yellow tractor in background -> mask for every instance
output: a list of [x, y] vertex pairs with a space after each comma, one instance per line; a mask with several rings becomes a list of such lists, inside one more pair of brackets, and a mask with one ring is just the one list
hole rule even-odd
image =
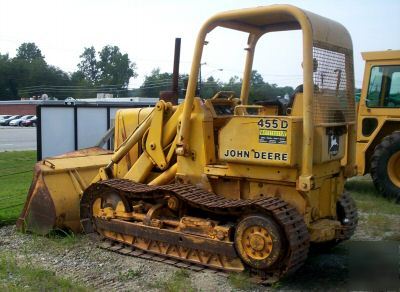
[[[351, 38], [346, 29], [339, 23], [287, 4], [267, 6], [220, 13], [209, 19], [202, 27], [197, 38], [185, 100], [178, 107], [161, 100], [152, 108], [119, 110], [115, 118], [115, 152], [111, 153], [98, 149], [89, 149], [43, 160], [36, 165], [36, 175], [18, 224], [22, 229], [45, 233], [57, 228], [67, 228], [73, 231], [99, 235], [113, 242], [115, 250], [124, 247], [128, 254], [138, 255], [144, 252], [186, 263], [231, 272], [248, 271], [263, 278], [276, 279], [299, 268], [306, 260], [310, 243], [335, 243], [351, 238], [357, 224], [357, 212], [354, 202], [344, 188], [345, 179], [355, 175], [356, 115], [354, 96], [353, 55]], [[268, 33], [301, 29], [303, 54], [303, 87], [292, 96], [286, 111], [278, 111], [278, 105], [264, 104], [248, 105], [250, 78], [257, 41]], [[236, 30], [247, 34], [246, 55], [241, 93], [238, 97], [232, 92], [220, 92], [206, 100], [195, 96], [203, 49], [207, 35], [218, 27]]]
[[384, 196], [391, 199], [395, 199], [397, 203], [400, 203], [400, 51], [388, 50], [389, 51], [371, 52], [362, 53], [362, 55], [366, 63], [362, 89], [358, 110], [357, 151], [357, 164], [359, 176], [370, 173], [377, 190]]

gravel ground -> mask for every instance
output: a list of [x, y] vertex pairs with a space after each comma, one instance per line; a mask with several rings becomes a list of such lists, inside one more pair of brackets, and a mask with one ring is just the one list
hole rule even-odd
[[[167, 290], [165, 287], [166, 283], [173, 281], [180, 269], [166, 264], [119, 254], [98, 248], [87, 236], [67, 237], [62, 238], [44, 237], [17, 232], [14, 226], [0, 227], [0, 255], [6, 253], [14, 255], [18, 262], [32, 264], [53, 271], [58, 275], [64, 277], [99, 291], [159, 291]], [[189, 287], [196, 291], [239, 291], [238, 287], [244, 287], [248, 290], [256, 291], [279, 290], [297, 290], [346, 289], [348, 282], [348, 274], [347, 265], [349, 260], [347, 243], [342, 243], [332, 251], [321, 254], [311, 254], [304, 267], [291, 276], [271, 287], [250, 284], [247, 278], [232, 279], [232, 277], [222, 276], [209, 271], [196, 272], [187, 271]], [[371, 226], [368, 222], [370, 214], [360, 213], [359, 227], [352, 240], [357, 241], [377, 241], [390, 238], [400, 234], [400, 216], [388, 215], [384, 219], [391, 224], [386, 226], [383, 231], [380, 226]], [[192, 289], [182, 289], [187, 292]]]
[[[14, 226], [7, 226], [0, 229], [0, 252], [10, 252], [16, 257], [18, 261], [31, 263], [56, 272], [56, 274], [100, 291], [116, 290], [121, 291], [160, 290], [155, 284], [164, 282], [173, 277], [180, 269], [170, 265], [119, 254], [98, 248], [85, 236], [80, 236], [76, 238], [55, 239], [20, 233], [16, 231]], [[208, 271], [197, 273], [189, 271], [191, 285], [202, 291], [229, 291], [233, 289], [229, 284], [226, 277], [218, 275]]]

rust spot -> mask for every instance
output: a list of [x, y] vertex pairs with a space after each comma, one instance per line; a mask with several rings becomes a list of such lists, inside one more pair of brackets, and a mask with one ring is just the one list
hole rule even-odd
[[48, 190], [44, 182], [40, 167], [40, 162], [35, 165], [35, 174], [22, 212], [16, 224], [18, 229], [24, 231], [31, 231], [43, 235], [49, 233], [54, 228], [56, 221], [56, 214], [55, 207]]

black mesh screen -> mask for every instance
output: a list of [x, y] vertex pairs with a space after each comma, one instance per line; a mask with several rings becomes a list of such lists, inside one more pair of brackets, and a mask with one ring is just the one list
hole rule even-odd
[[314, 115], [316, 124], [343, 123], [350, 123], [355, 121], [354, 79], [352, 53], [352, 51], [322, 43], [316, 42], [313, 47], [314, 69], [313, 80], [314, 78]]

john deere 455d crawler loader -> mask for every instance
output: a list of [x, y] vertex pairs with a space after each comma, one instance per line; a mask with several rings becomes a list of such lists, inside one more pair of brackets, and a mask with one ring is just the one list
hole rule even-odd
[[[338, 23], [293, 6], [274, 5], [220, 13], [209, 19], [202, 27], [198, 35], [185, 100], [178, 107], [160, 100], [154, 108], [120, 110], [115, 117], [115, 153], [109, 154], [97, 150], [44, 160], [37, 165], [37, 174], [25, 207], [18, 224], [29, 230], [39, 230], [44, 233], [54, 228], [69, 228], [77, 232], [93, 233], [120, 244], [160, 256], [225, 271], [250, 271], [265, 277], [279, 277], [300, 267], [306, 259], [310, 243], [336, 243], [351, 237], [357, 224], [357, 215], [354, 202], [344, 190], [345, 178], [355, 175], [355, 117], [352, 42], [347, 30]], [[284, 111], [278, 103], [247, 105], [253, 59], [257, 41], [268, 33], [301, 29], [303, 49], [303, 88], [292, 96]], [[248, 35], [243, 80], [240, 97], [230, 92], [220, 92], [206, 100], [195, 96], [200, 64], [207, 35], [217, 27], [238, 30]]]

